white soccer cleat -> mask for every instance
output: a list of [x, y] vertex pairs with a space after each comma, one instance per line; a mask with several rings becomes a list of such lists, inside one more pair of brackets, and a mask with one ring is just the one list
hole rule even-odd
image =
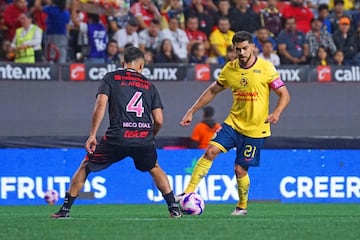
[[248, 212], [247, 213], [247, 209], [242, 209], [238, 207], [234, 208], [236, 209], [230, 214], [233, 216], [246, 216]]
[[185, 193], [180, 193], [182, 194], [174, 195], [175, 201], [175, 202], [179, 203], [183, 197], [184, 197]]

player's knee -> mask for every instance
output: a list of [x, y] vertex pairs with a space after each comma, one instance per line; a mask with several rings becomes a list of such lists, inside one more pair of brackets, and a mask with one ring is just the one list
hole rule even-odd
[[204, 157], [209, 160], [211, 160], [215, 159], [220, 152], [220, 148], [219, 150], [216, 146], [210, 145], [209, 145], [205, 152]]
[[86, 164], [85, 169], [86, 175], [88, 175], [91, 171], [91, 170], [88, 164]]
[[236, 164], [234, 168], [235, 174], [238, 178], [240, 178], [246, 176], [247, 172], [248, 174], [248, 168], [250, 167], [246, 166], [241, 166]]
[[83, 159], [80, 165], [81, 168], [86, 168], [87, 164], [88, 166], [88, 162], [85, 158], [84, 161]]
[[145, 162], [145, 161], [143, 162], [135, 162], [135, 167], [138, 171], [145, 172], [150, 172], [150, 173], [158, 170], [156, 169], [159, 169], [159, 165], [158, 165], [155, 163]]
[[80, 167], [84, 169], [85, 169], [85, 171], [87, 175], [91, 172], [90, 168], [88, 164], [88, 162], [85, 158], [81, 163]]

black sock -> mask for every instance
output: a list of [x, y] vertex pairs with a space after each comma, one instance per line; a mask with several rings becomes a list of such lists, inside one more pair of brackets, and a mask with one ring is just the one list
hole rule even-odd
[[76, 198], [77, 197], [72, 197], [69, 192], [66, 192], [65, 198], [64, 199], [64, 203], [62, 207], [61, 206], [61, 210], [68, 211], [72, 208], [71, 207], [73, 204]]
[[167, 203], [168, 206], [170, 206], [175, 203], [175, 199], [174, 196], [173, 191], [172, 191], [168, 193], [163, 195], [163, 197]]

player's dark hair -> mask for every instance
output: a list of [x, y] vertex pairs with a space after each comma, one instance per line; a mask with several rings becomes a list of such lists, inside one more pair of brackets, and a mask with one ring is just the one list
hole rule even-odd
[[144, 59], [144, 55], [142, 51], [139, 48], [131, 46], [126, 48], [125, 47], [124, 54], [124, 62], [126, 63], [130, 63], [139, 59]]
[[232, 42], [235, 46], [235, 43], [239, 43], [241, 42], [248, 41], [249, 43], [253, 43], [253, 38], [251, 33], [247, 31], [240, 31], [236, 32], [232, 39]]

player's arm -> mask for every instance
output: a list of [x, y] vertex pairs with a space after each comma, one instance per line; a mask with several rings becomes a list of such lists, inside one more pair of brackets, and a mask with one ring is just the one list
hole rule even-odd
[[217, 82], [214, 82], [206, 89], [204, 91], [195, 102], [191, 108], [190, 108], [182, 119], [180, 123], [180, 125], [184, 126], [188, 126], [191, 123], [193, 114], [206, 105], [212, 101], [218, 93], [226, 89]]
[[161, 128], [163, 124], [163, 112], [161, 108], [157, 108], [152, 110], [152, 115], [154, 123], [153, 124], [153, 133], [155, 137], [157, 134]]
[[108, 101], [108, 96], [105, 94], [98, 94], [93, 112], [92, 118], [92, 122], [89, 137], [85, 145], [86, 151], [92, 154], [95, 150], [97, 142], [96, 137], [97, 132], [102, 121], [106, 110], [106, 106]]
[[285, 85], [284, 85], [280, 87], [274, 90], [274, 91], [279, 97], [277, 104], [275, 108], [272, 113], [270, 113], [266, 120], [266, 123], [274, 123], [274, 124], [278, 122], [281, 114], [285, 109], [289, 103], [290, 101], [290, 95]]

